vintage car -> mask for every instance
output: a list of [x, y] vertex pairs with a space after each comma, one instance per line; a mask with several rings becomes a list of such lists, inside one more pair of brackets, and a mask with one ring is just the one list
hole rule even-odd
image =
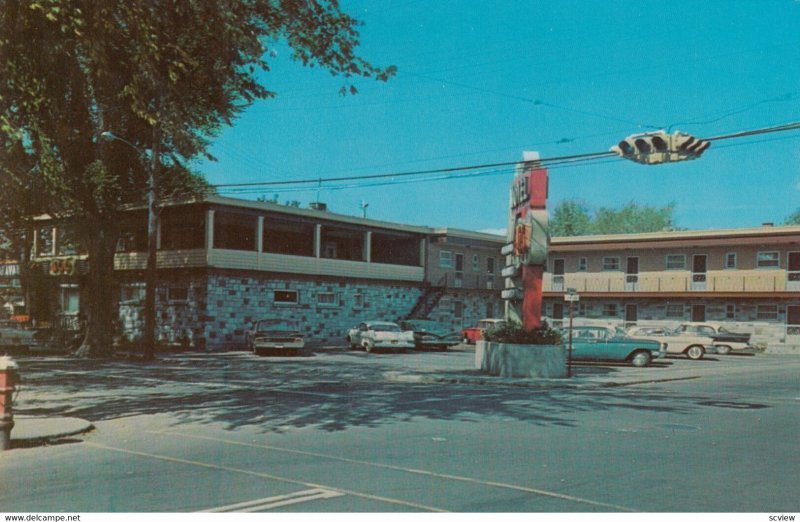
[[483, 334], [488, 327], [496, 327], [506, 323], [504, 319], [483, 319], [478, 322], [476, 326], [463, 329], [461, 333], [461, 336], [464, 343], [474, 344], [479, 340], [483, 340]]
[[361, 323], [355, 327], [349, 330], [347, 337], [348, 341], [353, 348], [361, 348], [370, 353], [374, 349], [410, 349], [415, 347], [414, 331], [404, 331], [397, 323], [382, 321], [368, 321]]
[[679, 354], [684, 355], [690, 359], [697, 360], [702, 359], [706, 353], [716, 353], [716, 348], [712, 346], [713, 340], [711, 337], [688, 333], [676, 332], [668, 328], [662, 327], [634, 326], [624, 332], [629, 337], [639, 339], [647, 339], [667, 343], [667, 354]]
[[403, 330], [413, 331], [415, 343], [415, 348], [419, 350], [434, 350], [445, 351], [450, 347], [460, 344], [462, 338], [458, 331], [448, 330], [445, 326], [435, 321], [415, 319], [400, 321], [399, 324]]
[[736, 333], [726, 329], [722, 324], [709, 322], [690, 322], [681, 324], [678, 328], [676, 332], [707, 336], [713, 338], [713, 347], [716, 353], [722, 355], [726, 355], [734, 351], [741, 353], [754, 353], [754, 348], [750, 343], [751, 335], [747, 333]]
[[257, 355], [279, 352], [290, 353], [297, 353], [305, 347], [305, 340], [296, 322], [280, 319], [263, 319], [254, 323], [253, 328], [246, 333], [247, 347]]
[[44, 345], [46, 331], [39, 329], [29, 328], [17, 321], [11, 320], [0, 320], [0, 349], [5, 348], [30, 348], [39, 347]]
[[[572, 329], [572, 348], [571, 359], [577, 361], [611, 361], [626, 362], [638, 367], [648, 366], [653, 359], [665, 357], [666, 351], [666, 344], [658, 341], [631, 338], [620, 334], [613, 328], [601, 326], [579, 326]], [[568, 332], [564, 332], [565, 346], [568, 342]]]

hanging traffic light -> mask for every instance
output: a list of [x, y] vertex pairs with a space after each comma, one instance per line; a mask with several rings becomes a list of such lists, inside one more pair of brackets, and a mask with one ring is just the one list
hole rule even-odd
[[677, 131], [672, 134], [666, 134], [663, 130], [658, 132], [638, 134], [629, 136], [610, 149], [622, 157], [643, 164], [654, 164], [697, 159], [710, 145], [709, 141], [700, 139], [685, 133]]

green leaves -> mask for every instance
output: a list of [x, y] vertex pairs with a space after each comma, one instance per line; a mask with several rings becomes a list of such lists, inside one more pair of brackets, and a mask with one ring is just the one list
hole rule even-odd
[[566, 200], [559, 203], [553, 210], [549, 225], [551, 236], [555, 237], [654, 232], [675, 228], [674, 217], [675, 204], [671, 203], [659, 208], [630, 202], [619, 209], [602, 207], [592, 212], [587, 204], [574, 200]]

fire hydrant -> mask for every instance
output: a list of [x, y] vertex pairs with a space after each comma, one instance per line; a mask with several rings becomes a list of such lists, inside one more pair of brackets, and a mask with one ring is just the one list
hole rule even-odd
[[10, 357], [1, 355], [0, 360], [0, 451], [8, 449], [10, 445], [11, 431], [14, 426], [13, 415], [13, 409], [14, 391], [18, 388], [19, 376], [17, 363]]

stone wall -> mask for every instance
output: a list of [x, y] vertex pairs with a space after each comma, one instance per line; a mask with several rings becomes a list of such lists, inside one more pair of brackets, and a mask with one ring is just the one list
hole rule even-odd
[[[275, 274], [219, 272], [183, 272], [160, 276], [157, 297], [158, 322], [157, 335], [161, 343], [203, 350], [244, 349], [246, 331], [254, 321], [264, 318], [279, 318], [297, 321], [310, 344], [343, 344], [348, 330], [362, 321], [373, 320], [397, 321], [409, 314], [423, 291], [421, 286], [360, 280], [345, 280], [322, 278], [286, 278]], [[455, 331], [474, 325], [490, 311], [497, 317], [503, 315], [502, 300], [493, 291], [453, 290], [446, 293], [428, 317]], [[124, 339], [134, 340], [139, 336], [143, 323], [141, 299], [120, 303], [120, 321]], [[297, 303], [275, 303], [275, 292], [297, 292]]]

